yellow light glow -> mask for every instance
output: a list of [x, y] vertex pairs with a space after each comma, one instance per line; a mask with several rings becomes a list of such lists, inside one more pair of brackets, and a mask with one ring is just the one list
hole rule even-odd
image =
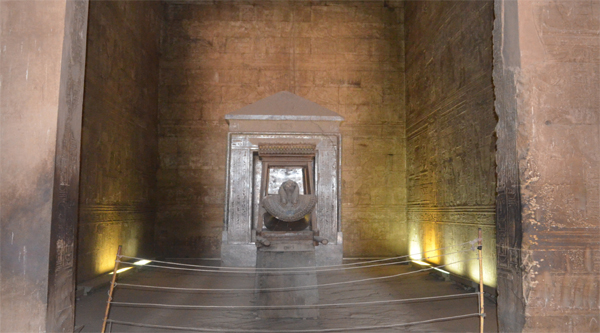
[[[123, 268], [119, 269], [115, 272], [118, 274], [133, 268], [134, 267], [125, 267]], [[109, 275], [112, 275], [113, 273], [114, 272], [110, 272]]]
[[436, 267], [433, 267], [433, 269], [443, 273], [446, 274], [450, 274], [450, 272], [446, 271]]
[[412, 262], [413, 262], [420, 265], [425, 266], [431, 266], [430, 264], [419, 260], [412, 260]]
[[133, 264], [133, 265], [140, 266], [146, 265], [147, 264], [152, 262], [149, 260], [140, 260], [134, 263]]
[[410, 258], [416, 260], [422, 258], [422, 251], [420, 247], [420, 243], [416, 242], [411, 242], [410, 245]]
[[[466, 270], [468, 270], [468, 276], [475, 282], [479, 282], [479, 263], [477, 260], [473, 260], [469, 262], [467, 262], [467, 265]], [[485, 276], [484, 279], [485, 281]]]
[[409, 249], [410, 259], [418, 260], [422, 258], [422, 256], [421, 252], [422, 252], [418, 226], [416, 223], [411, 223], [409, 226]]

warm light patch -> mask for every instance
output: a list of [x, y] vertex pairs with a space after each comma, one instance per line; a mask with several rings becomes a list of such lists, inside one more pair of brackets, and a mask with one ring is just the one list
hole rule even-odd
[[[474, 244], [465, 244], [461, 246], [455, 246], [477, 238], [477, 227], [447, 226], [443, 228], [429, 223], [420, 223], [412, 221], [409, 225], [409, 253], [411, 261], [422, 266], [421, 262], [429, 262], [431, 267], [445, 274], [452, 274], [466, 278], [475, 282], [479, 282], [479, 263], [476, 258], [477, 254], [476, 249], [469, 249]], [[484, 228], [483, 237], [484, 241], [483, 248], [483, 276], [484, 284], [493, 287], [497, 287], [496, 270], [496, 257], [495, 230], [491, 228]], [[443, 269], [437, 268], [439, 264]], [[444, 220], [442, 215], [439, 220]]]
[[[133, 268], [134, 267], [125, 267], [123, 268], [119, 269], [115, 272], [118, 274]], [[112, 275], [113, 273], [114, 272], [110, 272], [109, 275]]]
[[418, 264], [418, 265], [427, 266], [432, 266], [429, 263], [418, 260], [412, 260], [412, 262]]
[[417, 260], [422, 258], [420, 243], [419, 242], [411, 241], [409, 247], [410, 245], [410, 258], [413, 259]]
[[409, 230], [409, 254], [411, 259], [420, 260], [422, 257], [421, 251], [422, 252], [420, 239], [418, 230], [416, 228], [416, 224], [412, 224]]
[[[468, 269], [468, 275], [473, 281], [478, 282], [479, 282], [480, 277], [479, 276], [479, 263], [477, 260], [473, 260], [473, 261], [468, 262], [468, 266], [467, 271]], [[486, 280], [485, 277], [485, 273], [484, 276], [484, 281]]]
[[147, 265], [145, 264], [151, 263], [151, 260], [147, 260], [143, 259], [145, 260], [140, 260], [136, 262], [133, 263], [133, 265], [140, 266]]
[[450, 272], [444, 270], [436, 267], [433, 267], [433, 269], [442, 273], [446, 274], [450, 274]]

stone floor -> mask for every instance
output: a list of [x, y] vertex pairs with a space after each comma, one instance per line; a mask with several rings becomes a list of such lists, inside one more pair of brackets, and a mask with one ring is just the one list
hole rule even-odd
[[[156, 325], [212, 329], [219, 332], [245, 332], [253, 330], [271, 330], [279, 333], [288, 330], [313, 330], [317, 332], [327, 329], [339, 328], [341, 332], [349, 332], [355, 327], [391, 325], [473, 313], [478, 311], [476, 295], [462, 298], [421, 302], [321, 308], [319, 319], [273, 319], [265, 320], [257, 318], [257, 311], [252, 309], [210, 310], [186, 310], [162, 308], [113, 306], [110, 313], [110, 319]], [[458, 294], [473, 292], [451, 282], [443, 281], [436, 275], [424, 271], [394, 278], [319, 288], [320, 304], [376, 301]], [[254, 288], [254, 274], [205, 273], [165, 270], [148, 267], [120, 278], [121, 283], [194, 288]], [[118, 286], [113, 301], [166, 304], [213, 305], [255, 305], [255, 292], [207, 292], [151, 291]], [[78, 299], [76, 310], [76, 332], [100, 332], [106, 304], [108, 287], [105, 287]], [[478, 332], [478, 316], [461, 319], [393, 328], [361, 329], [356, 332]], [[417, 270], [406, 265], [394, 265], [371, 268], [318, 273], [318, 284], [382, 277]], [[486, 311], [485, 332], [497, 332], [496, 307], [494, 303], [486, 299], [485, 307]], [[111, 332], [165, 332], [169, 330], [113, 324]]]

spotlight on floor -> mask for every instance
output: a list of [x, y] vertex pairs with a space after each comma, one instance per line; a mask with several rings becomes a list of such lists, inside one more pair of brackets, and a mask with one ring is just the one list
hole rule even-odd
[[151, 260], [147, 260], [143, 259], [133, 263], [133, 265], [137, 266], [141, 266], [151, 263]]
[[432, 264], [419, 260], [410, 260], [415, 264], [416, 264], [420, 266], [430, 267], [435, 270], [443, 274], [440, 275], [447, 281], [449, 281], [450, 277], [450, 272], [439, 268], [432, 265]]
[[445, 274], [450, 274], [450, 272], [446, 271], [436, 267], [433, 267], [433, 269]]
[[417, 260], [412, 260], [413, 263], [423, 266], [430, 266], [432, 265], [428, 263], [423, 261]]
[[[116, 271], [117, 275], [118, 274], [133, 268], [134, 267], [123, 267], [125, 268], [121, 268]], [[114, 272], [110, 272], [109, 275], [112, 275], [113, 273]]]

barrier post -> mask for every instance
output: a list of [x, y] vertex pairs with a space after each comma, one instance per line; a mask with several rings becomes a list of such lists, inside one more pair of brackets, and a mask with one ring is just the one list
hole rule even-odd
[[121, 253], [122, 247], [120, 244], [118, 247], [112, 279], [109, 292], [107, 304], [103, 323], [102, 328], [102, 333], [105, 333], [106, 327], [107, 322], [110, 309], [110, 306], [112, 299], [113, 292], [116, 280], [119, 263], [121, 257]]
[[480, 227], [478, 230], [478, 245], [477, 250], [478, 248], [479, 270], [479, 306], [480, 328], [480, 333], [484, 333], [484, 319], [485, 315], [484, 310], [484, 298], [483, 275], [482, 252], [482, 230]]

